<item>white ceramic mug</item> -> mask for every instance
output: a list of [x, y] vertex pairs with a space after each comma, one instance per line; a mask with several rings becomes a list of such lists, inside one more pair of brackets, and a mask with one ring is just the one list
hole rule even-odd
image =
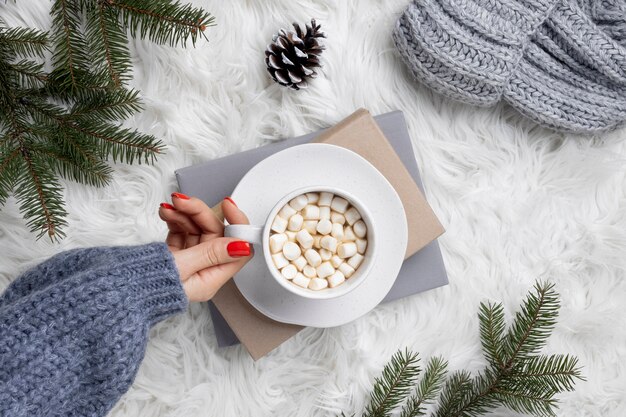
[[[229, 225], [225, 227], [224, 235], [228, 237], [235, 237], [256, 245], [261, 245], [267, 267], [276, 281], [287, 290], [304, 298], [317, 299], [328, 299], [341, 296], [351, 291], [367, 279], [372, 266], [375, 260], [376, 250], [376, 230], [368, 210], [350, 193], [333, 187], [323, 186], [311, 186], [297, 189], [291, 192], [278, 201], [269, 214], [263, 225]], [[358, 210], [367, 227], [367, 236], [368, 244], [364, 256], [364, 260], [351, 277], [335, 288], [328, 288], [316, 291], [301, 287], [294, 284], [283, 276], [273, 263], [269, 246], [269, 241], [271, 226], [275, 218], [284, 205], [297, 196], [312, 192], [329, 192], [344, 198]]]

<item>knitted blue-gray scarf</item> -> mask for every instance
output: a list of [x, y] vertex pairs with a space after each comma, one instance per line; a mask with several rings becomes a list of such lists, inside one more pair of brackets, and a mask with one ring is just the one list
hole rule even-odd
[[541, 124], [559, 130], [582, 133], [591, 133], [615, 128], [626, 120], [626, 0], [416, 0], [411, 3], [398, 21], [394, 33], [394, 40], [401, 55], [416, 78], [438, 92], [457, 100], [476, 105], [489, 106], [503, 99], [528, 117]]

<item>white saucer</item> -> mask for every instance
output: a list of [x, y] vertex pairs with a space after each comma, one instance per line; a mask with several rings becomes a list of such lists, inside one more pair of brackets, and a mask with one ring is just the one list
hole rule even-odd
[[234, 278], [236, 285], [247, 300], [262, 313], [276, 321], [314, 327], [334, 327], [350, 322], [367, 313], [381, 302], [394, 283], [403, 261], [407, 243], [407, 224], [403, 206], [395, 190], [382, 174], [365, 159], [353, 152], [341, 147], [327, 144], [306, 144], [289, 148], [273, 155], [260, 162], [245, 175], [232, 193], [232, 197], [248, 216], [251, 224], [263, 225], [275, 204], [285, 195], [296, 189], [313, 185], [331, 186], [350, 191], [369, 209], [372, 220], [377, 226], [376, 244], [377, 252], [369, 277], [352, 291], [340, 297], [329, 299], [305, 299], [287, 291], [276, 282], [267, 268], [261, 248], [256, 248], [256, 255]]

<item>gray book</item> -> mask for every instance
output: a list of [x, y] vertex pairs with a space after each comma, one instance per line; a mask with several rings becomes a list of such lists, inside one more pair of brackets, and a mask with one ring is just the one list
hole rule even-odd
[[[265, 158], [279, 151], [289, 147], [309, 142], [319, 135], [321, 131], [282, 141], [177, 170], [176, 174], [180, 192], [203, 199], [210, 207], [218, 204], [226, 196], [230, 195], [240, 180], [252, 167]], [[449, 284], [439, 245], [436, 239], [405, 261], [393, 286], [383, 301], [387, 302]], [[424, 191], [405, 120], [401, 111], [395, 111], [374, 117], [377, 123], [420, 189]], [[219, 347], [236, 345], [239, 341], [213, 303], [209, 302], [210, 310]]]

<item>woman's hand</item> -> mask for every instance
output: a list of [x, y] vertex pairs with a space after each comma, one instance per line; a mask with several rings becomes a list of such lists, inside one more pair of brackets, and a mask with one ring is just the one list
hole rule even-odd
[[[246, 264], [252, 253], [252, 246], [247, 242], [234, 238], [223, 238], [224, 224], [202, 200], [177, 193], [172, 193], [172, 204], [162, 203], [158, 214], [167, 224], [169, 231], [166, 242], [174, 257], [184, 289], [190, 301], [205, 301], [211, 299], [224, 284]], [[225, 219], [231, 224], [249, 224], [246, 216], [228, 196], [223, 202], [222, 207]]]

